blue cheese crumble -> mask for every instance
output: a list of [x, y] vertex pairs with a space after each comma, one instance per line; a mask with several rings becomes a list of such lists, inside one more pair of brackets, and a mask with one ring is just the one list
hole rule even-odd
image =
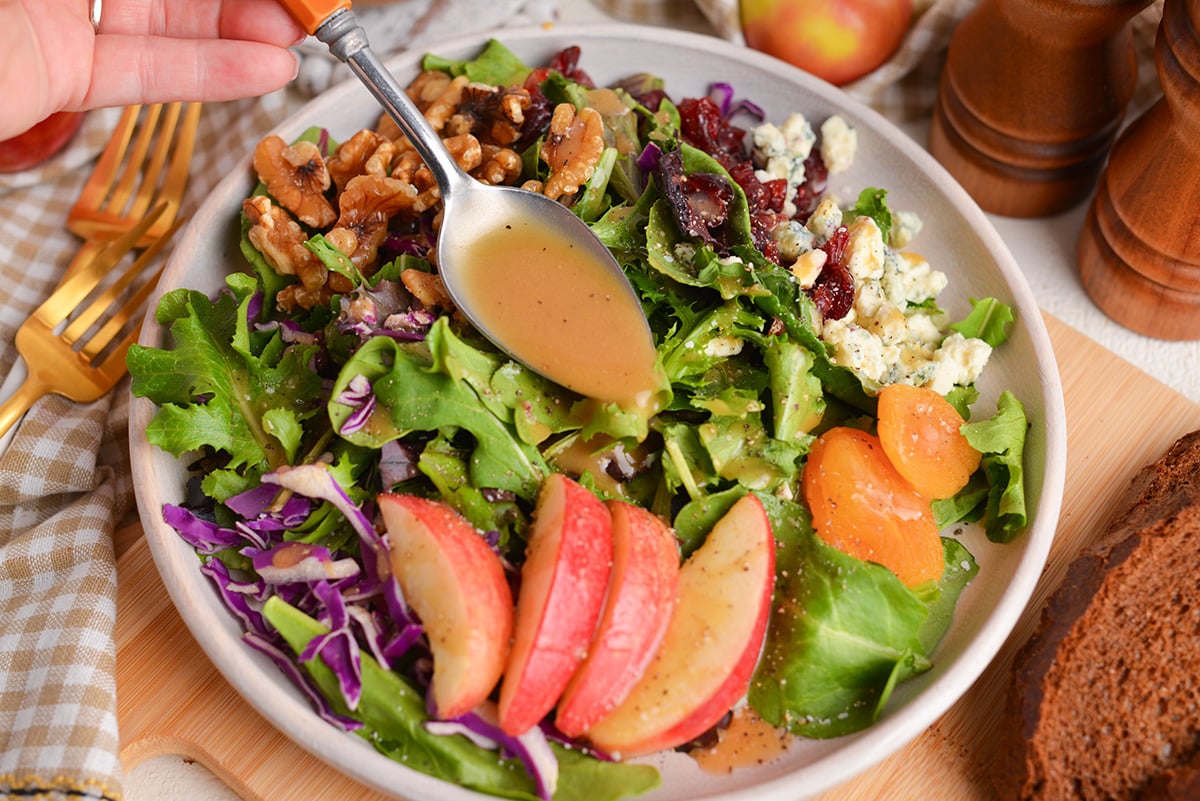
[[[925, 258], [904, 250], [921, 230], [920, 216], [910, 211], [894, 211], [887, 242], [871, 217], [847, 215], [834, 197], [825, 196], [805, 222], [789, 219], [772, 228], [771, 236], [779, 248], [782, 263], [789, 267], [799, 285], [806, 290], [815, 284], [828, 259], [821, 247], [845, 224], [849, 238], [843, 262], [853, 277], [856, 296], [851, 309], [842, 319], [816, 320], [816, 325], [834, 363], [854, 370], [869, 388], [894, 383], [926, 386], [944, 395], [956, 387], [975, 383], [990, 357], [991, 348], [985, 341], [948, 331], [936, 306], [937, 297], [947, 285], [946, 274], [932, 268]], [[841, 116], [833, 115], [819, 125], [820, 137], [803, 114], [794, 113], [779, 126], [767, 122], [752, 129], [752, 152], [759, 180], [787, 180], [787, 192], [784, 213], [790, 218], [796, 214], [795, 191], [806, 179], [804, 163], [816, 146], [830, 175], [847, 170], [852, 166], [858, 147], [856, 131]]]
[[944, 330], [932, 305], [947, 284], [947, 277], [915, 253], [895, 250], [884, 242], [879, 228], [870, 217], [858, 217], [848, 225], [849, 238], [844, 262], [854, 278], [855, 296], [852, 308], [842, 319], [825, 319], [821, 326], [821, 338], [830, 346], [832, 361], [856, 371], [865, 381], [881, 386], [895, 382], [928, 387], [943, 395], [957, 387], [975, 383], [990, 358], [991, 348], [985, 341]]

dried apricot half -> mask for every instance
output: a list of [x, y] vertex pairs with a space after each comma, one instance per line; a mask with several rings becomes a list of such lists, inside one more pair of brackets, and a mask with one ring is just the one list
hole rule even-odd
[[804, 494], [812, 513], [814, 530], [823, 541], [855, 557], [880, 564], [890, 569], [909, 587], [940, 579], [944, 569], [943, 548], [928, 499], [918, 494], [889, 461], [876, 436], [860, 430], [846, 427], [836, 427], [821, 435], [811, 447], [803, 474]]
[[878, 397], [878, 434], [884, 451], [898, 472], [924, 497], [932, 499], [949, 498], [962, 489], [979, 466], [982, 455], [971, 446], [960, 430], [964, 421], [953, 405], [932, 389], [893, 383], [883, 388]]

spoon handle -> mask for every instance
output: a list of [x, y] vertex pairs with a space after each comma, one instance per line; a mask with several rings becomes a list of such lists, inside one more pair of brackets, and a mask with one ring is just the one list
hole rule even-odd
[[285, 7], [297, 22], [310, 34], [314, 34], [323, 22], [339, 10], [351, 9], [351, 0], [280, 0]]
[[446, 149], [439, 135], [428, 123], [421, 112], [371, 49], [365, 32], [358, 24], [348, 0], [280, 0], [293, 16], [320, 41], [327, 45], [334, 56], [346, 63], [375, 98], [394, 120], [433, 173], [444, 201], [448, 201], [455, 187], [470, 179]]

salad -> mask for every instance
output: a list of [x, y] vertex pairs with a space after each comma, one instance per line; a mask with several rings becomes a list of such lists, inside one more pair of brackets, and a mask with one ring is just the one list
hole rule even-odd
[[199, 567], [244, 626], [246, 644], [271, 656], [327, 720], [409, 767], [485, 793], [512, 798], [617, 799], [657, 786], [658, 769], [638, 755], [706, 747], [734, 715], [801, 737], [835, 738], [872, 725], [899, 684], [929, 669], [960, 594], [979, 570], [954, 528], [977, 522], [993, 542], [1009, 542], [1026, 528], [1022, 458], [1027, 423], [1020, 399], [1002, 392], [991, 415], [974, 418], [975, 383], [1014, 319], [1005, 303], [982, 297], [956, 319], [937, 305], [948, 278], [908, 247], [921, 228], [917, 215], [888, 207], [886, 188], [864, 186], [855, 199], [827, 195], [827, 179], [854, 161], [855, 132], [842, 118], [773, 120], [721, 83], [707, 97], [677, 98], [652, 74], [596, 87], [573, 47], [543, 65], [526, 65], [496, 40], [470, 61], [427, 56], [409, 92], [466, 170], [481, 180], [541, 191], [570, 206], [619, 258], [651, 324], [662, 382], [655, 404], [627, 408], [572, 393], [506, 357], [458, 315], [437, 276], [438, 193], [431, 175], [387, 119], [340, 142], [326, 129], [312, 129], [293, 143], [266, 136], [252, 159], [260, 184], [242, 205], [242, 255], [217, 296], [181, 288], [164, 295], [155, 313], [171, 342], [129, 350], [133, 394], [158, 404], [147, 440], [190, 463], [187, 500], [163, 508], [164, 519], [197, 551]]

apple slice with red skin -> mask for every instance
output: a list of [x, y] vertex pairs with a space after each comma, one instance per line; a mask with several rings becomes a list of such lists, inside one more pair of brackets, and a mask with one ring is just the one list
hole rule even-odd
[[539, 493], [526, 550], [517, 603], [513, 644], [501, 687], [498, 708], [500, 727], [509, 735], [518, 735], [538, 724], [556, 704], [571, 677], [585, 657], [605, 602], [613, 556], [610, 512], [594, 494], [563, 474], [553, 473], [545, 479]]
[[613, 566], [604, 610], [587, 657], [568, 683], [557, 708], [556, 725], [560, 731], [570, 737], [578, 737], [621, 702], [644, 673], [663, 639], [674, 607], [679, 577], [679, 547], [673, 531], [662, 519], [645, 509], [619, 500], [606, 501], [612, 521]]
[[681, 568], [677, 602], [663, 642], [641, 680], [618, 707], [591, 727], [584, 736], [597, 748], [622, 759], [672, 748], [690, 741], [712, 728], [746, 692], [759, 656], [766, 631], [774, 582], [775, 541], [764, 509], [757, 497], [748, 494], [735, 503]]
[[445, 503], [407, 495], [383, 494], [377, 499], [385, 525], [390, 567], [404, 593], [406, 602], [420, 618], [434, 658], [431, 693], [436, 715], [447, 720], [467, 713], [486, 699], [501, 678], [508, 656], [514, 621], [514, 603], [502, 561], [479, 532], [455, 510]]

